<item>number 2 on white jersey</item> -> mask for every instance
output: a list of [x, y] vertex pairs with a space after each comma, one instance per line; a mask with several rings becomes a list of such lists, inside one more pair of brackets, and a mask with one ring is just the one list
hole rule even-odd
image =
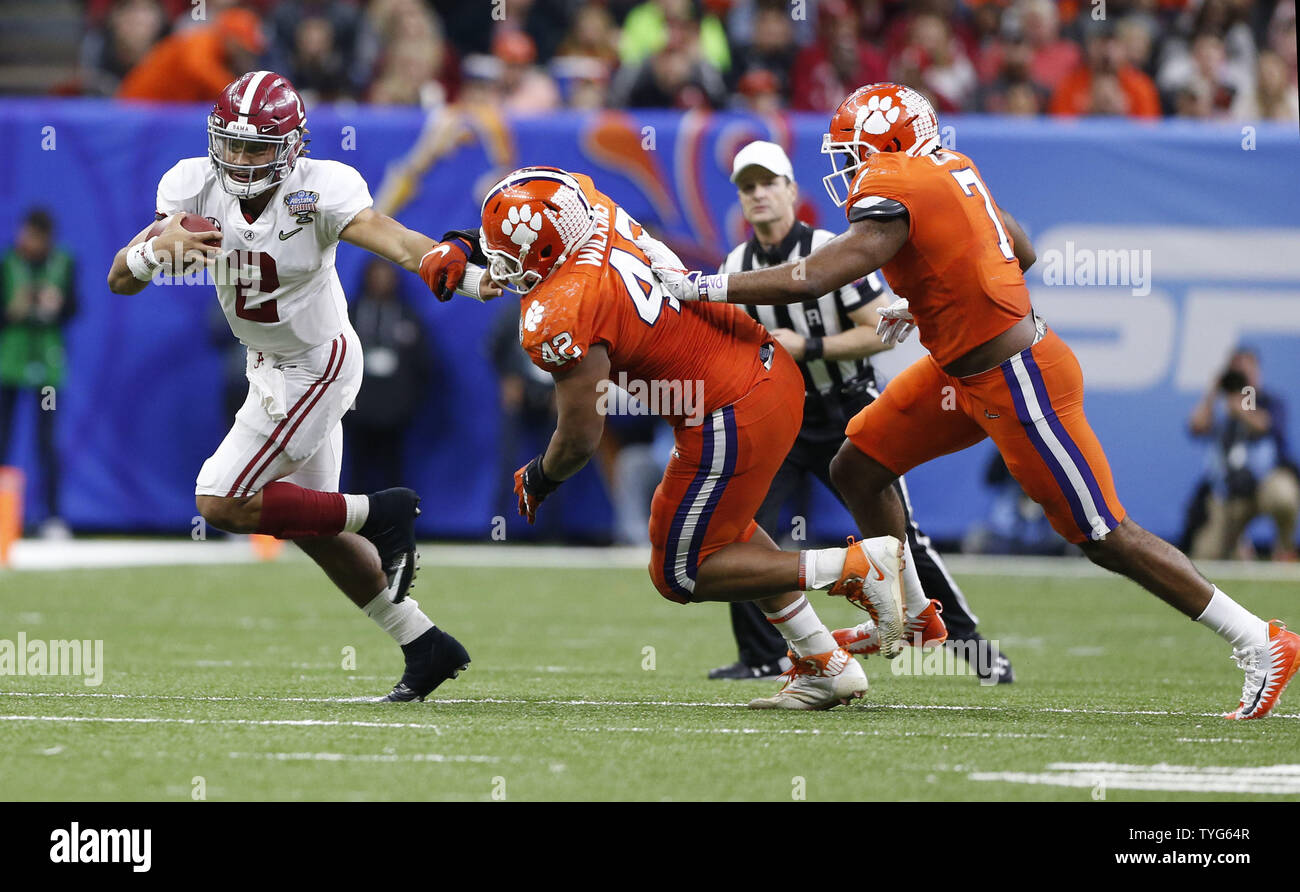
[[994, 207], [988, 191], [974, 170], [968, 167], [957, 170], [950, 171], [951, 175], [955, 178], [966, 196], [973, 197], [972, 187], [982, 196], [987, 214], [994, 224], [998, 237], [998, 246], [1004, 257], [1011, 261], [1016, 259], [1011, 244], [1001, 220]]

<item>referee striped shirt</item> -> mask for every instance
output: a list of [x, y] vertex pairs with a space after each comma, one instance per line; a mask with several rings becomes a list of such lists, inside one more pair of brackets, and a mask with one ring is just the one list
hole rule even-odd
[[[787, 328], [805, 337], [827, 337], [855, 327], [849, 313], [869, 303], [885, 292], [886, 287], [878, 272], [872, 272], [867, 277], [815, 299], [785, 306], [745, 305], [748, 314], [768, 329]], [[868, 359], [832, 360], [819, 359], [798, 363], [804, 378], [806, 391], [805, 424], [830, 422], [837, 423], [845, 417], [840, 398], [846, 386], [866, 382], [874, 385], [874, 371]], [[805, 257], [834, 237], [833, 233], [796, 221], [790, 232], [782, 242], [769, 252], [754, 238], [732, 250], [719, 271], [724, 273], [741, 272], [768, 267]]]

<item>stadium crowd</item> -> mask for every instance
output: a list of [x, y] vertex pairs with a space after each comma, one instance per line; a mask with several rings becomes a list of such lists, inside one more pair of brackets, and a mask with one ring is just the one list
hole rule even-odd
[[740, 108], [766, 114], [783, 110], [828, 111], [855, 86], [888, 78], [926, 91], [940, 112], [1296, 120], [1299, 116], [1295, 0], [652, 0], [293, 0], [244, 3], [207, 0], [201, 20], [189, 0], [89, 0], [77, 76], [58, 91], [146, 99], [206, 100], [236, 74], [256, 65], [286, 72], [310, 101], [351, 101], [430, 108], [448, 102], [487, 102], [509, 112], [542, 113], [561, 107]]

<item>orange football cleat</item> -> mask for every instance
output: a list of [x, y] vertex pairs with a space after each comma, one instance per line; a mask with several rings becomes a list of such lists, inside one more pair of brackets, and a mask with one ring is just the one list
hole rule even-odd
[[[931, 647], [940, 645], [947, 640], [948, 632], [940, 616], [943, 608], [939, 601], [931, 599], [926, 609], [916, 617], [907, 619], [904, 643], [916, 647]], [[878, 653], [880, 648], [878, 630], [875, 622], [869, 621], [851, 628], [835, 630], [833, 634], [837, 644], [852, 654], [866, 656]]]
[[1273, 709], [1287, 685], [1300, 667], [1300, 635], [1290, 631], [1279, 620], [1271, 620], [1268, 625], [1269, 640], [1267, 644], [1234, 649], [1232, 657], [1239, 667], [1246, 671], [1240, 706], [1224, 718], [1239, 720], [1263, 718]]

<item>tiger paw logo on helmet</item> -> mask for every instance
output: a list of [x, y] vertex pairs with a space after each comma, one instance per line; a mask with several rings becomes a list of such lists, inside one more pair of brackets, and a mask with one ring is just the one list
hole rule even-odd
[[582, 184], [574, 175], [553, 167], [533, 166], [519, 169], [509, 174], [490, 189], [484, 200], [481, 217], [480, 245], [489, 262], [489, 270], [494, 280], [509, 286], [519, 293], [526, 293], [548, 277], [580, 249], [595, 229], [595, 213]]
[[858, 110], [856, 127], [868, 133], [875, 134], [883, 134], [897, 121], [900, 113], [900, 108], [893, 105], [893, 97], [873, 95], [869, 97], [868, 102]]
[[501, 229], [504, 235], [510, 237], [512, 242], [521, 247], [527, 247], [535, 241], [543, 225], [543, 219], [541, 211], [533, 212], [527, 203], [519, 207], [510, 207], [507, 218], [501, 222]]

